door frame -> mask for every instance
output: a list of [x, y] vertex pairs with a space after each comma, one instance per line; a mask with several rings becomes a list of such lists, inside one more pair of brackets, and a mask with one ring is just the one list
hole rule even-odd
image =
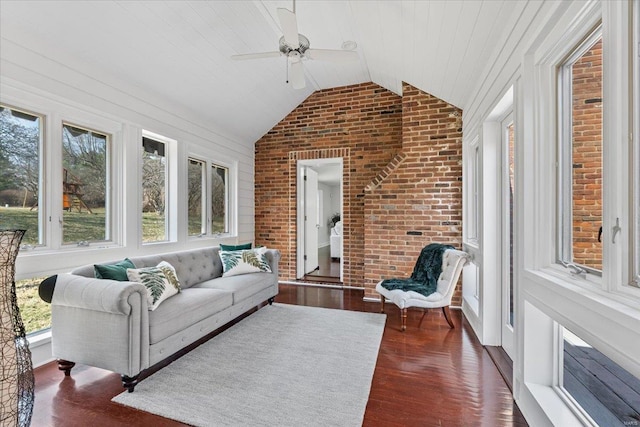
[[[296, 175], [296, 241], [296, 278], [300, 279], [305, 276], [304, 267], [304, 244], [305, 240], [304, 213], [304, 168], [307, 166], [314, 166], [321, 167], [324, 165], [335, 164], [339, 163], [342, 171], [340, 175], [340, 212], [343, 223], [345, 225], [344, 200], [344, 171], [345, 163], [343, 157], [332, 157], [330, 158], [322, 158], [297, 160], [295, 165]], [[343, 248], [343, 255], [340, 260], [340, 281], [344, 283], [344, 266], [345, 252]]]

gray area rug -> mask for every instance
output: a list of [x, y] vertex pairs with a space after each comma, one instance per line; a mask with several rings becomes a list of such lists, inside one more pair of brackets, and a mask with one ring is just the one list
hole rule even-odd
[[360, 426], [362, 423], [386, 318], [383, 314], [355, 312], [281, 304], [274, 304], [263, 308], [166, 367], [140, 382], [133, 393], [125, 392], [113, 398], [115, 402], [197, 426]]

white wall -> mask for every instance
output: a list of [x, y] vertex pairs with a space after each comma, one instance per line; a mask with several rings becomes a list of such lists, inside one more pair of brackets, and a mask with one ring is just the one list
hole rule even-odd
[[[122, 211], [116, 218], [122, 231], [119, 243], [108, 248], [68, 248], [53, 251], [40, 248], [19, 254], [16, 267], [17, 279], [64, 272], [78, 265], [149, 253], [157, 253], [187, 248], [218, 245], [220, 238], [190, 239], [186, 237], [186, 192], [177, 192], [177, 235], [176, 242], [141, 245], [139, 237], [141, 233], [138, 215], [140, 211], [140, 176], [138, 172], [139, 150], [142, 130], [147, 130], [177, 141], [177, 189], [186, 188], [186, 158], [191, 153], [204, 153], [210, 158], [237, 165], [237, 198], [232, 203], [237, 226], [234, 235], [224, 239], [229, 242], [254, 241], [254, 151], [250, 142], [236, 140], [220, 133], [212, 123], [195, 123], [180, 117], [189, 117], [188, 112], [174, 111], [163, 105], [157, 94], [146, 94], [138, 90], [121, 90], [111, 81], [106, 83], [66, 67], [61, 63], [26, 50], [12, 43], [3, 41], [3, 48], [0, 54], [0, 101], [15, 107], [23, 108], [47, 115], [45, 122], [53, 127], [64, 119], [72, 122], [94, 120], [110, 124], [114, 132], [114, 154], [122, 163], [122, 168], [116, 179], [121, 187], [119, 195]], [[48, 128], [45, 132], [45, 144], [56, 136]], [[49, 153], [51, 159], [57, 160], [57, 153]]]

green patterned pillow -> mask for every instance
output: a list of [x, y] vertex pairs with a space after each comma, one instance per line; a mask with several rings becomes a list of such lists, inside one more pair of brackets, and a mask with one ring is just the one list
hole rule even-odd
[[171, 283], [160, 266], [135, 269], [127, 269], [127, 274], [129, 281], [140, 283], [146, 287], [147, 293], [148, 309], [151, 311], [155, 310], [164, 300], [178, 293], [178, 289]]
[[226, 251], [220, 251], [219, 254], [223, 267], [223, 277], [252, 273], [263, 272], [271, 273], [272, 271], [265, 255], [267, 248], [264, 247], [250, 250]]
[[161, 269], [170, 283], [181, 293], [181, 285], [178, 278], [174, 267], [170, 263], [163, 261], [156, 266]]

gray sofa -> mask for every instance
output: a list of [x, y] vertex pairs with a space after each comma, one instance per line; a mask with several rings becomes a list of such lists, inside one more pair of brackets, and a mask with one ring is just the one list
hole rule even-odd
[[51, 300], [52, 318], [52, 354], [58, 361], [59, 367], [67, 376], [76, 362], [121, 373], [124, 387], [132, 393], [142, 371], [154, 365], [202, 338], [251, 309], [266, 301], [272, 302], [278, 291], [278, 265], [280, 254], [275, 250], [267, 250], [265, 255], [273, 273], [264, 272], [222, 277], [222, 266], [217, 247], [130, 258], [137, 268], [155, 266], [162, 261], [167, 261], [174, 267], [182, 288], [181, 292], [165, 300], [153, 311], [148, 310], [146, 289], [142, 284], [94, 278], [94, 265], [80, 267], [67, 274], [58, 275]]

